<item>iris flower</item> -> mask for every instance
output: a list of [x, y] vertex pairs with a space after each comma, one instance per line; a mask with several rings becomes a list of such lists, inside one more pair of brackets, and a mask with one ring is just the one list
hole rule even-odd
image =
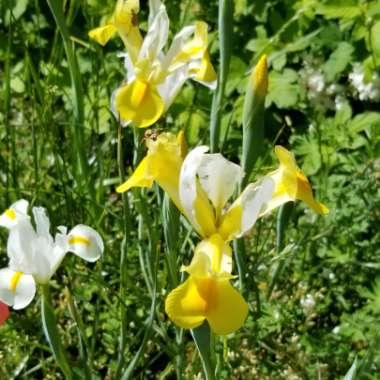
[[182, 133], [177, 137], [170, 133], [163, 133], [153, 140], [147, 139], [148, 153], [128, 180], [117, 188], [119, 193], [127, 191], [133, 187], [143, 187], [150, 188], [155, 181], [167, 192], [180, 211], [187, 217], [201, 237], [208, 237], [215, 233], [219, 233], [226, 241], [239, 237], [250, 230], [257, 219], [277, 207], [289, 201], [302, 200], [311, 208], [318, 213], [324, 214], [328, 212], [327, 207], [315, 200], [308, 179], [297, 165], [293, 154], [281, 146], [275, 146], [275, 152], [280, 162], [279, 168], [269, 173], [256, 183], [249, 184], [231, 206], [225, 207], [235, 188], [241, 179], [243, 172], [240, 166], [226, 159], [220, 154], [207, 154], [208, 147], [201, 146], [194, 149], [184, 158], [186, 151]]
[[148, 152], [129, 179], [117, 188], [118, 192], [128, 191], [131, 187], [143, 187], [150, 188], [155, 181], [167, 192], [180, 211], [184, 214], [203, 240], [197, 245], [191, 265], [182, 269], [189, 274], [188, 279], [169, 294], [166, 301], [165, 310], [173, 322], [184, 328], [196, 328], [206, 319], [215, 333], [223, 335], [233, 332], [243, 324], [248, 310], [246, 303], [230, 283], [232, 264], [231, 251], [228, 242], [245, 234], [253, 227], [257, 219], [274, 208], [286, 202], [301, 199], [317, 212], [326, 212], [326, 208], [314, 200], [310, 184], [295, 162], [293, 155], [284, 148], [277, 146], [275, 151], [280, 160], [280, 167], [256, 183], [248, 184], [232, 204], [228, 203], [244, 173], [240, 166], [226, 159], [220, 154], [207, 154], [208, 147], [202, 146], [193, 149], [185, 157], [185, 152], [182, 133], [177, 137], [169, 133], [165, 133], [152, 140], [147, 140]]
[[147, 34], [143, 40], [136, 24], [136, 14], [139, 9], [139, 1], [119, 0], [110, 23], [104, 26], [90, 31], [89, 36], [104, 45], [116, 31], [122, 37], [128, 53], [123, 54], [127, 71], [127, 77], [125, 83], [115, 91], [112, 97], [112, 107], [117, 118], [125, 125], [132, 123], [137, 127], [144, 128], [154, 124], [169, 107], [186, 80], [191, 78], [215, 90], [216, 85], [216, 74], [211, 64], [207, 48], [208, 42], [207, 24], [203, 22], [197, 22], [191, 26], [184, 27], [179, 33], [174, 36], [171, 46], [165, 54], [164, 48], [167, 43], [169, 31], [169, 21], [165, 6], [158, 0], [149, 0], [150, 11]]
[[274, 181], [268, 177], [255, 184], [249, 184], [235, 201], [228, 207], [227, 203], [242, 177], [243, 172], [240, 166], [226, 159], [220, 154], [207, 154], [208, 147], [202, 146], [193, 149], [184, 159], [181, 144], [175, 136], [169, 133], [158, 135], [155, 141], [147, 140], [148, 154], [141, 162], [131, 177], [123, 184], [117, 188], [117, 192], [124, 192], [135, 186], [150, 188], [155, 180], [165, 190], [178, 208], [188, 219], [201, 237], [207, 238], [215, 234], [220, 234], [224, 241], [228, 241], [241, 236], [251, 229], [265, 205], [271, 198], [274, 187]]
[[85, 225], [77, 225], [67, 234], [67, 228], [62, 226], [58, 227], [58, 232], [54, 239], [50, 233], [50, 223], [44, 208], [36, 207], [32, 208], [36, 230], [32, 225], [30, 217], [27, 213], [28, 201], [20, 200], [15, 203], [0, 216], [0, 225], [9, 229], [9, 234], [7, 246], [7, 253], [9, 260], [9, 266], [0, 270], [0, 300], [16, 309], [21, 309], [27, 306], [35, 296], [36, 288], [36, 283], [47, 284], [64, 258], [66, 252], [71, 252], [89, 262], [94, 262], [100, 257], [104, 249], [103, 241], [98, 233], [93, 229]]
[[5, 322], [8, 318], [10, 313], [9, 314], [9, 309], [7, 305], [1, 302], [0, 303], [0, 326], [5, 323]]
[[248, 305], [236, 289], [230, 284], [232, 264], [232, 256], [231, 249], [217, 233], [199, 243], [195, 249], [195, 253], [190, 265], [181, 269], [189, 274], [187, 280], [170, 292], [165, 303], [165, 311], [173, 322], [183, 328], [194, 328], [200, 326], [206, 319], [214, 332], [222, 336], [233, 332], [242, 326], [248, 313]]

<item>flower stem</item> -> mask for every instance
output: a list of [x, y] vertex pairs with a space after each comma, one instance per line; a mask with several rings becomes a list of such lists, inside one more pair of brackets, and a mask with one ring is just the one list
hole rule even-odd
[[191, 330], [191, 333], [201, 359], [203, 369], [206, 380], [215, 380], [215, 367], [212, 360], [211, 355], [211, 333], [210, 328], [206, 320], [202, 325], [196, 328]]
[[61, 369], [66, 379], [73, 380], [73, 375], [70, 364], [68, 362], [64, 348], [62, 344], [55, 315], [51, 303], [49, 287], [47, 284], [41, 286], [42, 295], [41, 300], [41, 314], [43, 329], [46, 338], [52, 351], [54, 356], [57, 363]]
[[[122, 193], [123, 209], [123, 238], [120, 249], [121, 250], [120, 257], [120, 287], [119, 294], [121, 299], [124, 300], [127, 295], [127, 243], [131, 226], [129, 204], [127, 194]], [[120, 303], [120, 318], [121, 322], [119, 348], [117, 366], [115, 374], [115, 378], [120, 378], [122, 369], [124, 365], [125, 352], [127, 337], [127, 332], [128, 328], [127, 323], [127, 309], [124, 303]], [[118, 128], [117, 151], [117, 158], [120, 181], [120, 183], [124, 183], [125, 174], [124, 169], [122, 140], [123, 134], [123, 128], [119, 123]]]
[[219, 0], [219, 12], [218, 16], [219, 36], [220, 64], [217, 88], [214, 94], [212, 104], [211, 113], [210, 136], [210, 148], [212, 153], [217, 152], [220, 147], [220, 128], [222, 111], [224, 94], [228, 76], [231, 54], [232, 42], [233, 10], [233, 0]]
[[[277, 252], [280, 253], [284, 249], [285, 243], [285, 232], [293, 210], [294, 206], [294, 202], [288, 202], [281, 206], [277, 216], [276, 237]], [[283, 267], [285, 263], [285, 259], [283, 257], [279, 262], [275, 270], [272, 280], [268, 289], [267, 298], [269, 299], [275, 286], [278, 279], [282, 271]]]

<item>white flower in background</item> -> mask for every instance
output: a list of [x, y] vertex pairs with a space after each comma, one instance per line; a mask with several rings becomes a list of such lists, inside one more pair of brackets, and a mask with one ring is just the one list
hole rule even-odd
[[356, 62], [353, 66], [353, 71], [349, 75], [349, 80], [356, 91], [358, 98], [362, 101], [380, 101], [380, 80], [377, 74], [374, 74], [371, 81], [367, 82], [365, 80], [364, 67], [360, 64]]
[[307, 91], [307, 96], [310, 100], [319, 99], [324, 93], [326, 89], [326, 81], [322, 71], [312, 66], [308, 63], [305, 63], [305, 66], [300, 70], [299, 74], [302, 81]]
[[316, 303], [314, 298], [313, 295], [309, 294], [306, 295], [306, 296], [302, 298], [300, 302], [301, 306], [302, 307], [305, 314], [305, 315], [309, 315], [313, 310], [315, 306]]
[[0, 269], [0, 300], [16, 309], [21, 309], [27, 306], [33, 299], [36, 291], [36, 283], [46, 284], [54, 274], [67, 252], [72, 252], [86, 261], [93, 262], [99, 259], [104, 249], [103, 241], [98, 233], [93, 229], [85, 225], [77, 225], [67, 234], [67, 227], [59, 227], [54, 239], [49, 231], [50, 223], [44, 208], [36, 207], [32, 209], [36, 230], [32, 225], [30, 217], [27, 213], [28, 201], [20, 200], [11, 205], [0, 217], [0, 225], [9, 229], [9, 235], [7, 245], [7, 253], [9, 260], [8, 268]]
[[307, 81], [307, 85], [312, 94], [318, 94], [322, 92], [325, 88], [325, 79], [323, 74], [319, 71], [315, 71], [309, 75]]

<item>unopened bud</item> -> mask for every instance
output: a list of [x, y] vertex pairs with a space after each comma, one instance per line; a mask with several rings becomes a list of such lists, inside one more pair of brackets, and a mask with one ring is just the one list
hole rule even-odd
[[262, 97], [265, 97], [267, 92], [268, 86], [268, 70], [267, 57], [265, 53], [264, 55], [262, 55], [257, 64], [251, 75], [251, 82], [255, 92]]

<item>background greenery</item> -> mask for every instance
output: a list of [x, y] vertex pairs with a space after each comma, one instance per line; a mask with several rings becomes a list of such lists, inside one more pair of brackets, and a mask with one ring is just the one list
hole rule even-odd
[[[245, 326], [226, 340], [215, 338], [219, 379], [339, 379], [345, 376], [356, 356], [361, 379], [380, 379], [379, 319], [380, 315], [380, 140], [379, 85], [380, 43], [380, 1], [235, 0], [233, 52], [222, 121], [223, 154], [238, 163], [240, 157], [242, 108], [247, 74], [263, 53], [268, 54], [270, 64], [269, 89], [266, 101], [265, 152], [260, 158], [252, 177], [261, 175], [277, 165], [272, 153], [274, 144], [279, 143], [291, 149], [305, 172], [311, 179], [318, 198], [330, 208], [329, 216], [317, 216], [300, 203], [295, 207], [287, 233], [285, 248], [279, 255], [275, 248], [275, 214], [262, 220], [245, 240], [247, 245], [246, 269], [248, 273], [245, 295], [251, 309]], [[115, 185], [121, 182], [118, 166], [117, 138], [123, 138], [119, 156], [127, 175], [132, 171], [134, 145], [143, 150], [143, 138], [134, 140], [131, 127], [120, 131], [110, 111], [110, 96], [125, 76], [122, 60], [115, 53], [123, 49], [121, 41], [115, 37], [104, 49], [89, 40], [86, 33], [113, 12], [114, 1], [64, 1], [66, 21], [79, 66], [75, 81], [80, 96], [72, 96], [72, 68], [66, 57], [63, 42], [49, 7], [44, 1], [11, 0], [0, 2], [0, 108], [0, 209], [22, 197], [47, 208], [54, 228], [61, 224], [71, 227], [78, 223], [90, 224], [100, 231], [106, 243], [105, 257], [93, 266], [69, 256], [51, 282], [58, 321], [70, 361], [79, 378], [83, 378], [84, 361], [89, 363], [88, 371], [94, 379], [117, 378], [117, 368], [129, 363], [140, 348], [141, 353], [132, 377], [138, 379], [200, 378], [201, 365], [189, 333], [177, 330], [164, 314], [163, 301], [171, 286], [168, 276], [167, 254], [163, 239], [158, 190], [127, 195], [129, 208], [124, 219], [122, 197], [115, 193]], [[39, 300], [26, 309], [12, 314], [6, 325], [0, 328], [0, 378], [63, 379], [41, 330]], [[209, 142], [209, 113], [212, 96], [208, 90], [192, 82], [186, 85], [160, 125], [162, 129], [176, 131], [184, 128], [190, 146]], [[218, 68], [217, 0], [166, 0], [172, 35], [189, 22], [200, 18], [209, 24], [211, 59]], [[196, 239], [184, 223], [177, 249], [178, 266], [188, 262]], [[1, 231], [1, 267], [6, 265], [6, 231]], [[141, 1], [140, 23], [146, 29], [147, 2]], [[83, 176], [77, 164], [78, 146], [88, 172]], [[76, 144], [75, 130], [83, 131], [83, 138]], [[120, 276], [122, 251], [125, 258]], [[123, 327], [125, 340], [120, 339]]]

